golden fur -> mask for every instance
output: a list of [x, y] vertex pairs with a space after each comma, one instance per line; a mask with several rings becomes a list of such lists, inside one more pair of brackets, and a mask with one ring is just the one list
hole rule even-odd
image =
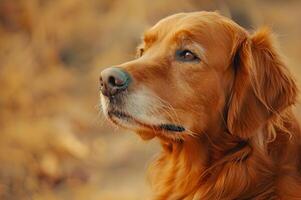
[[[164, 19], [145, 33], [144, 42], [139, 48], [138, 58], [118, 66], [125, 69], [133, 78], [133, 82], [122, 99], [127, 102], [127, 96], [134, 92], [139, 93], [141, 86], [152, 92], [149, 97], [153, 96], [159, 99], [158, 103], [152, 105], [152, 114], [185, 127], [186, 131], [178, 133], [173, 133], [157, 129], [152, 125], [136, 117], [129, 128], [122, 120], [110, 118], [113, 122], [120, 126], [132, 129], [145, 139], [158, 138], [163, 148], [161, 155], [150, 167], [150, 179], [155, 200], [208, 200], [279, 199], [287, 200], [294, 199], [301, 199], [301, 160], [300, 131], [298, 123], [292, 112], [292, 106], [296, 103], [297, 89], [295, 82], [275, 48], [271, 33], [268, 29], [263, 29], [251, 34], [231, 20], [213, 12], [194, 12], [177, 14]], [[193, 51], [200, 58], [200, 62], [179, 62], [174, 56], [176, 49], [187, 48]], [[105, 98], [104, 102], [106, 106], [110, 103]], [[131, 115], [131, 111], [127, 110], [127, 114]]]

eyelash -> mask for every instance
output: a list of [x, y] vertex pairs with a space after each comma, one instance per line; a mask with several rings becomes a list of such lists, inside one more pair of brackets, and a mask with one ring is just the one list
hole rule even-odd
[[[187, 49], [183, 49], [185, 50], [180, 50], [176, 51], [176, 55], [177, 59], [183, 62], [186, 62], [199, 61], [200, 59], [196, 54], [191, 51]], [[184, 57], [188, 54], [187, 53], [193, 57], [187, 58]]]

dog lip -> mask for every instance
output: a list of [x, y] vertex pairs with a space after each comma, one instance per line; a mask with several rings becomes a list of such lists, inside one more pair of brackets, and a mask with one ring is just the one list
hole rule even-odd
[[177, 132], [181, 132], [185, 131], [185, 128], [184, 127], [180, 125], [170, 124], [161, 124], [159, 127], [162, 129], [169, 131]]
[[152, 128], [154, 130], [163, 130], [171, 132], [182, 132], [186, 130], [183, 126], [174, 124], [168, 124], [152, 125], [141, 122], [129, 115], [121, 111], [116, 110], [112, 110], [108, 112], [108, 114], [110, 117], [114, 116], [118, 118], [123, 119], [131, 120], [138, 124], [143, 126], [146, 127]]
[[125, 113], [121, 111], [116, 110], [112, 110], [108, 112], [108, 115], [111, 116], [113, 115], [119, 118], [124, 118], [131, 119], [133, 118], [129, 115], [128, 115]]

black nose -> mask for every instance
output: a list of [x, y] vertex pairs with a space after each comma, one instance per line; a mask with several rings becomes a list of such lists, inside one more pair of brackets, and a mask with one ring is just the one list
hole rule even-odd
[[130, 76], [127, 72], [120, 68], [116, 67], [111, 67], [106, 69], [101, 72], [100, 81], [100, 85], [102, 94], [108, 97], [112, 97], [112, 96], [116, 95], [122, 91], [124, 91], [128, 87], [130, 80]]

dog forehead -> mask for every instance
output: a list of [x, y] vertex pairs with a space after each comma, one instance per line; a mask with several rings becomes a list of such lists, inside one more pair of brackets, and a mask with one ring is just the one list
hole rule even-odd
[[177, 14], [171, 15], [162, 19], [153, 26], [154, 29], [159, 27], [162, 28], [161, 26], [176, 26], [189, 23], [195, 24], [204, 22], [217, 21], [225, 19], [225, 17], [215, 12], [200, 11], [198, 12], [179, 13]]
[[221, 24], [226, 18], [218, 14], [219, 13], [202, 11], [201, 12], [181, 13], [175, 14], [167, 17], [161, 20], [156, 24], [144, 33], [144, 37], [143, 38], [146, 43], [152, 43], [156, 41], [170, 36], [177, 39], [179, 38], [182, 39], [199, 35], [209, 29], [209, 28], [214, 29], [218, 29], [222, 28]]

